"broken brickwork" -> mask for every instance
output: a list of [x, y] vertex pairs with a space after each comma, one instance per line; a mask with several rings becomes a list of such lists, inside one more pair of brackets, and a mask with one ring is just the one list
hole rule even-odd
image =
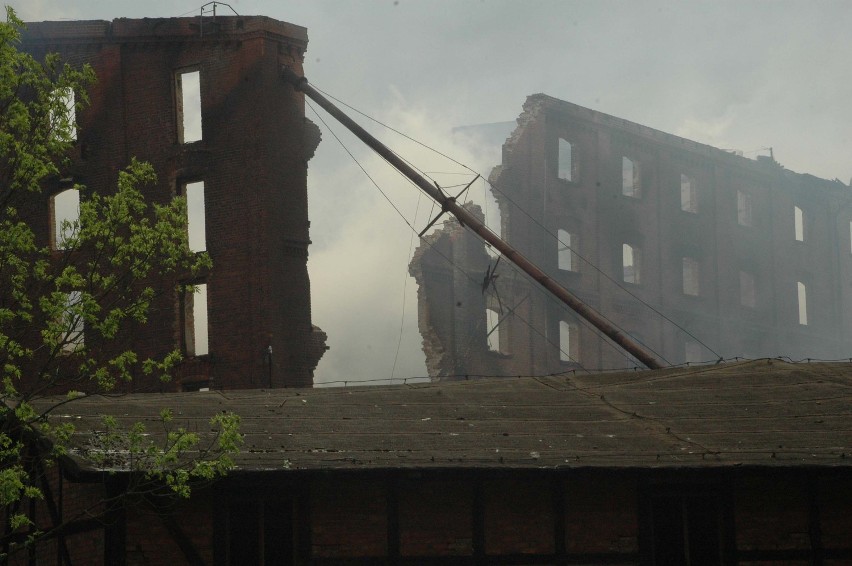
[[[489, 374], [500, 369], [493, 356], [480, 346], [487, 340], [486, 306], [488, 294], [483, 292], [482, 284], [489, 265], [493, 262], [478, 239], [454, 219], [444, 220], [442, 229], [426, 236], [414, 254], [409, 271], [418, 284], [418, 318], [429, 375], [465, 377], [467, 367], [476, 367], [479, 374]], [[482, 219], [482, 212], [477, 205], [468, 205], [473, 214]], [[453, 269], [452, 264], [470, 266], [465, 270]]]
[[[561, 284], [671, 364], [696, 363], [737, 356], [842, 359], [852, 356], [852, 290], [847, 283], [852, 275], [852, 191], [846, 184], [788, 171], [769, 155], [751, 159], [542, 95], [529, 96], [515, 130], [503, 146], [503, 161], [489, 177], [501, 212], [502, 236]], [[431, 235], [425, 244], [436, 243], [458, 269], [478, 274], [471, 280], [453, 275], [455, 267], [425, 250], [413, 259], [411, 269], [420, 284], [421, 327], [430, 375], [537, 375], [576, 369], [613, 369], [636, 366], [635, 361], [502, 261], [495, 289], [489, 289], [472, 309], [451, 308], [450, 297], [477, 293], [487, 266], [469, 234], [455, 224]], [[500, 316], [486, 323], [485, 308], [497, 308]], [[686, 330], [669, 323], [645, 305], [650, 305]], [[499, 341], [485, 339], [496, 324]], [[455, 251], [457, 245], [465, 248], [463, 258]]]
[[[312, 325], [307, 261], [309, 240], [306, 190], [307, 164], [319, 142], [319, 130], [304, 117], [303, 98], [278, 77], [283, 64], [300, 71], [308, 36], [304, 28], [265, 17], [219, 17], [30, 23], [25, 33], [23, 48], [38, 58], [53, 51], [73, 65], [91, 64], [98, 78], [90, 90], [91, 105], [78, 115], [79, 131], [73, 161], [66, 173], [71, 180], [103, 194], [115, 186], [117, 174], [134, 157], [153, 163], [160, 182], [146, 194], [152, 202], [164, 202], [193, 188], [201, 195], [199, 248], [208, 251], [214, 263], [211, 271], [184, 283], [202, 285], [207, 297], [206, 321], [199, 298], [178, 296], [175, 279], [158, 282], [163, 293], [155, 302], [149, 322], [131, 338], [140, 358], [159, 357], [179, 347], [187, 359], [172, 387], [187, 389], [310, 386], [315, 367], [325, 348], [325, 334]], [[40, 237], [49, 241], [52, 209], [47, 201], [43, 203]], [[139, 376], [132, 386], [137, 390], [157, 390], [164, 386]], [[190, 243], [192, 247], [193, 212], [190, 204]]]

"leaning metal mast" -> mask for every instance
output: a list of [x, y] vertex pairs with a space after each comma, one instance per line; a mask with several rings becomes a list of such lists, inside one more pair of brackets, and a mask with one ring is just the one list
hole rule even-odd
[[307, 78], [296, 75], [290, 67], [284, 65], [281, 76], [295, 88], [311, 98], [344, 126], [414, 183], [429, 196], [441, 205], [443, 212], [449, 212], [455, 216], [462, 225], [466, 225], [481, 238], [531, 277], [558, 299], [590, 323], [650, 369], [660, 369], [662, 365], [651, 352], [624, 334], [595, 310], [587, 305], [549, 276], [522, 254], [493, 232], [471, 213], [457, 203], [454, 197], [443, 194], [441, 190], [418, 173], [384, 145], [355, 122], [309, 84]]

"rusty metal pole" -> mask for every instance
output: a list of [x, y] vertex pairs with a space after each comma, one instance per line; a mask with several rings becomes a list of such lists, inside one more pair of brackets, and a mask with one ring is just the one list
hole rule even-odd
[[443, 209], [453, 214], [462, 224], [467, 226], [562, 302], [593, 325], [617, 344], [649, 368], [656, 369], [663, 367], [653, 354], [624, 334], [610, 323], [599, 313], [587, 305], [545, 273], [518, 251], [489, 229], [471, 213], [457, 203], [453, 197], [445, 195], [434, 185], [418, 173], [383, 144], [370, 134], [310, 85], [305, 77], [296, 75], [290, 67], [284, 65], [281, 76], [296, 89], [307, 95], [366, 144], [412, 181], [428, 195], [440, 204]]

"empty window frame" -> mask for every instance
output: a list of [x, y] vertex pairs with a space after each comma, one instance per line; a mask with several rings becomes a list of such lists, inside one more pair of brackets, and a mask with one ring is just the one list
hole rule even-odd
[[60, 347], [62, 352], [68, 354], [78, 351], [84, 345], [84, 322], [81, 301], [82, 303], [82, 293], [79, 291], [73, 291], [67, 294], [62, 314], [62, 334], [60, 337]]
[[62, 88], [53, 91], [52, 96], [50, 112], [50, 126], [52, 136], [56, 139], [68, 142], [76, 141], [77, 137], [76, 114], [76, 103], [74, 90], [70, 88]]
[[681, 209], [686, 212], [693, 213], [697, 213], [698, 211], [697, 191], [694, 179], [681, 173], [680, 180]]
[[575, 145], [561, 137], [558, 142], [558, 177], [569, 182], [574, 182], [578, 179], [577, 170], [578, 163], [576, 158]]
[[754, 308], [756, 305], [756, 288], [754, 275], [746, 271], [739, 271], [739, 278], [740, 305], [745, 307]]
[[575, 272], [579, 271], [579, 258], [575, 250], [579, 248], [579, 236], [566, 231], [566, 230], [559, 229], [557, 233], [558, 269], [565, 271], [570, 271]]
[[578, 323], [571, 321], [567, 321], [561, 320], [559, 324], [559, 357], [561, 362], [570, 362], [579, 363], [580, 349], [580, 335]]
[[797, 282], [797, 286], [798, 320], [799, 324], [804, 326], [808, 325], [807, 296], [807, 290], [806, 285], [802, 282]]
[[751, 227], [753, 224], [753, 210], [752, 212], [753, 205], [751, 193], [737, 190], [737, 214], [738, 224], [742, 226]]
[[201, 356], [209, 354], [208, 315], [208, 288], [206, 283], [190, 285], [184, 292], [183, 301], [184, 333], [184, 350], [188, 356]]
[[50, 201], [51, 227], [50, 239], [51, 249], [60, 250], [68, 249], [69, 245], [75, 236], [79, 227], [80, 205], [79, 191], [73, 187], [55, 194]]
[[637, 284], [641, 283], [641, 249], [626, 243], [622, 247], [622, 259], [623, 281], [628, 283]]
[[500, 352], [500, 331], [499, 327], [500, 317], [499, 313], [495, 310], [487, 307], [486, 312], [487, 346], [489, 351], [496, 352]]
[[187, 231], [189, 247], [192, 252], [201, 252], [206, 251], [206, 232], [205, 209], [205, 189], [203, 181], [198, 181], [185, 184], [183, 190], [186, 199], [187, 211]]
[[622, 195], [638, 199], [641, 195], [640, 184], [640, 168], [638, 162], [634, 161], [627, 157], [622, 157]]
[[176, 92], [178, 135], [178, 143], [192, 143], [202, 139], [202, 121], [201, 104], [200, 73], [197, 69], [176, 73]]
[[795, 240], [800, 242], [804, 242], [804, 220], [803, 211], [799, 206], [794, 206], [794, 230]]
[[689, 257], [684, 257], [682, 260], [682, 282], [683, 294], [691, 296], [698, 296], [700, 292], [700, 268], [699, 263], [695, 258]]

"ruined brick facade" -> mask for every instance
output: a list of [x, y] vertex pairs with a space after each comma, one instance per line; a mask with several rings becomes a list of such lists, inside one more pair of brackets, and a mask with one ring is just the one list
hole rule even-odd
[[[71, 180], [103, 194], [114, 189], [118, 172], [134, 157], [153, 163], [160, 182], [145, 195], [153, 202], [164, 202], [195, 187], [204, 224], [200, 237], [213, 261], [213, 269], [185, 283], [203, 285], [207, 296], [207, 339], [202, 346], [192, 343], [200, 332], [194, 320], [203, 320], [202, 306], [189, 307], [186, 297], [178, 296], [173, 279], [157, 283], [164, 292], [154, 303], [149, 322], [131, 338], [140, 357], [160, 357], [179, 346], [187, 357], [173, 389], [310, 386], [314, 368], [325, 349], [325, 335], [311, 324], [310, 295], [307, 265], [309, 238], [306, 179], [307, 163], [319, 142], [319, 130], [305, 118], [302, 98], [279, 78], [282, 64], [300, 69], [308, 38], [304, 28], [265, 17], [219, 17], [30, 23], [22, 47], [37, 57], [54, 51], [72, 65], [91, 64], [98, 78], [90, 90], [91, 105], [78, 115], [79, 131], [72, 164], [66, 174]], [[195, 80], [201, 128], [193, 135], [185, 95]], [[46, 244], [51, 235], [51, 201], [43, 202], [37, 232]], [[147, 383], [141, 375], [132, 386], [138, 391], [161, 389], [160, 383]], [[63, 187], [48, 187], [47, 198]]]
[[[706, 362], [720, 358], [788, 356], [792, 358], [843, 359], [852, 355], [852, 290], [847, 283], [852, 275], [852, 192], [846, 184], [788, 171], [768, 155], [750, 159], [542, 95], [532, 95], [527, 101], [515, 131], [503, 146], [503, 163], [490, 175], [502, 216], [502, 236], [559, 282], [670, 364]], [[419, 284], [421, 328], [430, 376], [537, 375], [579, 368], [612, 369], [634, 366], [636, 362], [502, 260], [495, 285], [482, 292], [481, 284], [491, 259], [468, 231], [451, 222], [421, 245], [410, 267]], [[644, 305], [643, 301], [685, 329], [686, 333]]]

